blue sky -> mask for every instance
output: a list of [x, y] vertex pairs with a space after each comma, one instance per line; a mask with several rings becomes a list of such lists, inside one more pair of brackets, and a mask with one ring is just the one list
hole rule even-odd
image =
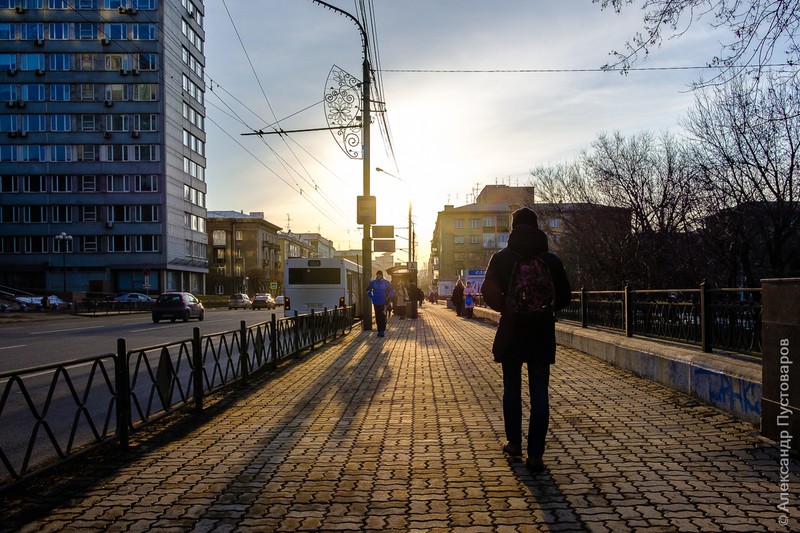
[[[642, 11], [634, 6], [619, 14], [603, 11], [589, 0], [488, 2], [473, 0], [374, 0], [375, 29], [382, 80], [393, 155], [375, 122], [373, 126], [371, 167], [381, 167], [403, 180], [372, 171], [370, 192], [377, 197], [378, 225], [396, 225], [398, 235], [407, 235], [408, 198], [411, 194], [419, 263], [426, 263], [437, 212], [446, 204], [464, 205], [486, 184], [527, 185], [531, 167], [572, 160], [602, 132], [680, 131], [678, 124], [694, 102], [689, 84], [704, 74], [699, 70], [646, 70], [627, 74], [591, 72], [611, 60], [610, 51], [623, 48], [626, 39], [641, 28]], [[362, 48], [359, 32], [349, 20], [308, 0], [214, 0], [206, 2], [206, 73], [215, 89], [206, 92], [209, 210], [263, 211], [269, 221], [294, 232], [321, 232], [339, 249], [361, 247], [361, 231], [356, 223], [356, 196], [362, 194], [362, 161], [348, 159], [328, 131], [258, 137], [239, 135], [280, 121], [283, 130], [327, 127], [322, 101], [329, 71], [334, 64], [360, 79]], [[641, 67], [666, 68], [704, 65], [718, 49], [720, 36], [699, 23], [679, 39], [666, 41]], [[473, 71], [524, 70], [560, 70], [564, 72], [397, 72], [408, 70]], [[330, 0], [335, 6], [354, 13], [354, 1]], [[406, 239], [397, 239], [398, 248], [408, 248]], [[397, 252], [396, 259], [406, 260], [406, 252]]]

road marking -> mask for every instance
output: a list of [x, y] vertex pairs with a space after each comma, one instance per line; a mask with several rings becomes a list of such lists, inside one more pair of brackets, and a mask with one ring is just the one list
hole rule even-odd
[[13, 345], [15, 346], [0, 347], [0, 350], [11, 349], [25, 347], [28, 345]]
[[74, 328], [55, 330], [50, 330], [38, 332], [30, 333], [30, 335], [41, 335], [59, 333], [67, 332], [72, 331], [79, 331], [91, 329], [95, 329], [107, 327], [102, 325], [93, 326]]

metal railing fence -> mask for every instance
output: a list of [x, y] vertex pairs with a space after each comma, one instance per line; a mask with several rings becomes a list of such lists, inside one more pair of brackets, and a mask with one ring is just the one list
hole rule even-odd
[[761, 288], [710, 289], [702, 283], [697, 289], [635, 290], [628, 287], [620, 291], [590, 291], [583, 289], [574, 292], [570, 305], [558, 313], [558, 319], [580, 323], [584, 327], [596, 327], [622, 331], [629, 337], [637, 335], [699, 346], [707, 353], [715, 349], [753, 355], [761, 355]]
[[194, 328], [192, 338], [141, 348], [129, 349], [125, 339], [117, 340], [117, 352], [0, 374], [0, 421], [0, 491], [47, 468], [115, 439], [126, 448], [132, 432], [176, 410], [189, 406], [202, 411], [204, 397], [239, 382], [245, 382], [252, 373], [275, 368], [280, 361], [349, 333], [355, 322], [355, 308], [349, 307], [279, 319], [272, 315], [270, 320], [247, 326], [244, 320], [236, 330], [201, 335], [199, 326]]

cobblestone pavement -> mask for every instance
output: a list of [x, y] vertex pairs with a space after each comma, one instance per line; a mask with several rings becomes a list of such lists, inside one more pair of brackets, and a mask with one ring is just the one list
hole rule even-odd
[[425, 305], [416, 320], [391, 319], [386, 338], [378, 339], [374, 332], [355, 331], [342, 341], [314, 352], [223, 397], [192, 421], [177, 421], [139, 439], [130, 451], [101, 450], [44, 475], [0, 500], [1, 531], [466, 531], [800, 531], [798, 461], [790, 460], [791, 476], [781, 488], [779, 447], [758, 437], [755, 429], [689, 397], [635, 377], [579, 352], [559, 348], [551, 383], [552, 422], [544, 473], [530, 475], [521, 463], [509, 463], [500, 452], [503, 436], [500, 369], [489, 356], [495, 326], [457, 317], [442, 306]]

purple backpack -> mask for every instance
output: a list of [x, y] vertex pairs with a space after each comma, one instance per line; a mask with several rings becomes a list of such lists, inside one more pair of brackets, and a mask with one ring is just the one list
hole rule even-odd
[[533, 256], [524, 256], [517, 260], [513, 268], [506, 296], [505, 312], [518, 315], [538, 315], [546, 313], [552, 313], [555, 300], [555, 289], [549, 269], [541, 257]]

